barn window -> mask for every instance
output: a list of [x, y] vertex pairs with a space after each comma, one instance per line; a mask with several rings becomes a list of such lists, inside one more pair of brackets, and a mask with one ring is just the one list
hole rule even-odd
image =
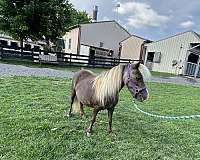
[[11, 42], [11, 47], [17, 48], [18, 47], [18, 43], [16, 42]]
[[39, 50], [41, 48], [38, 46], [34, 46], [33, 49], [35, 50]]
[[31, 45], [29, 44], [25, 44], [25, 48], [27, 49], [31, 49]]
[[71, 49], [71, 39], [70, 37], [68, 45], [68, 49]]
[[8, 45], [8, 41], [4, 40], [0, 40], [0, 44], [6, 46]]
[[148, 52], [147, 59], [148, 62], [153, 62], [154, 58], [155, 52]]

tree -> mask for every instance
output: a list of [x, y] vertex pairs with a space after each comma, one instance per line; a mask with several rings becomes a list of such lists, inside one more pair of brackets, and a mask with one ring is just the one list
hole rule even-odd
[[72, 24], [73, 25], [84, 22], [89, 22], [90, 18], [89, 20], [87, 13], [85, 12], [76, 11], [71, 3], [68, 2], [68, 0], [0, 0], [0, 29], [14, 38], [20, 40], [22, 47], [23, 45], [23, 41], [29, 38], [33, 40], [45, 40], [48, 45], [51, 40], [53, 42], [56, 38], [61, 37], [67, 30]]
[[91, 16], [90, 18], [86, 11], [76, 11], [76, 9], [74, 15], [73, 13], [74, 17], [74, 21], [75, 25], [78, 24], [82, 24], [91, 22]]
[[[4, 31], [13, 37], [13, 38], [20, 39], [21, 44], [22, 43], [24, 38], [26, 38], [28, 33], [28, 28], [26, 25], [25, 21], [25, 17], [23, 13], [22, 7], [20, 2], [17, 7], [16, 9], [16, 3], [10, 0], [3, 0], [1, 1], [0, 2], [0, 28], [3, 32]], [[18, 7], [19, 6], [20, 4], [20, 7]]]

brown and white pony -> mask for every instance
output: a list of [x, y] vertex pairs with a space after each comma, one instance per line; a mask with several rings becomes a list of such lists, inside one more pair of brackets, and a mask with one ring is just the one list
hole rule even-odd
[[86, 70], [81, 70], [75, 73], [72, 84], [71, 107], [70, 106], [69, 117], [73, 111], [80, 112], [81, 117], [84, 116], [83, 104], [89, 106], [93, 108], [93, 113], [91, 123], [89, 127], [86, 131], [87, 135], [91, 133], [93, 125], [96, 119], [96, 117], [99, 111], [107, 109], [108, 113], [108, 121], [109, 119], [108, 132], [111, 133], [112, 131], [112, 117], [115, 105], [118, 103], [118, 99], [120, 90], [126, 85], [133, 97], [137, 100], [142, 102], [148, 98], [148, 92], [144, 82], [143, 75], [142, 73], [150, 74], [148, 70], [144, 65], [138, 63], [136, 64], [118, 65], [106, 72], [101, 73], [100, 75], [96, 76], [90, 71]]

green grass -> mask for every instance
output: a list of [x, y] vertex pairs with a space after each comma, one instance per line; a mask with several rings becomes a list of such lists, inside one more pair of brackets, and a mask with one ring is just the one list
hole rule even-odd
[[[113, 134], [108, 136], [107, 129], [107, 115], [103, 112], [98, 115], [91, 137], [86, 137], [84, 131], [88, 127], [90, 119], [91, 109], [85, 107], [88, 118], [81, 120], [78, 116], [74, 116], [68, 119], [64, 116], [65, 112], [69, 110], [69, 99], [71, 82], [66, 79], [58, 79], [27, 77], [14, 77], [10, 78], [0, 78], [0, 160], [6, 160], [21, 159], [26, 160], [49, 159], [103, 159], [114, 159], [125, 160], [129, 159], [148, 160], [158, 159], [181, 160], [192, 160], [200, 158], [200, 133], [199, 120], [195, 119], [191, 120], [163, 120], [149, 117], [138, 112], [133, 105], [131, 96], [125, 88], [120, 94], [120, 100], [115, 110], [113, 117]], [[189, 87], [167, 84], [163, 84], [147, 83], [150, 93], [150, 100], [138, 106], [144, 110], [155, 113], [165, 115], [179, 115], [200, 114], [200, 88]], [[53, 131], [52, 128], [59, 128]]]
[[152, 76], [157, 77], [172, 77], [177, 76], [175, 74], [162, 72], [151, 71]]

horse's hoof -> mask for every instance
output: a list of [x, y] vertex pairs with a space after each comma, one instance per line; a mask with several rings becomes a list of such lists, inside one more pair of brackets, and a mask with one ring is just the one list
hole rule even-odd
[[90, 129], [86, 129], [85, 132], [87, 137], [90, 137], [91, 136], [91, 132]]
[[108, 133], [109, 134], [111, 135], [112, 134], [112, 130], [109, 130]]
[[86, 132], [86, 136], [89, 137], [91, 136], [91, 133], [90, 132]]
[[80, 118], [83, 119], [87, 119], [87, 116], [85, 115], [81, 115]]

